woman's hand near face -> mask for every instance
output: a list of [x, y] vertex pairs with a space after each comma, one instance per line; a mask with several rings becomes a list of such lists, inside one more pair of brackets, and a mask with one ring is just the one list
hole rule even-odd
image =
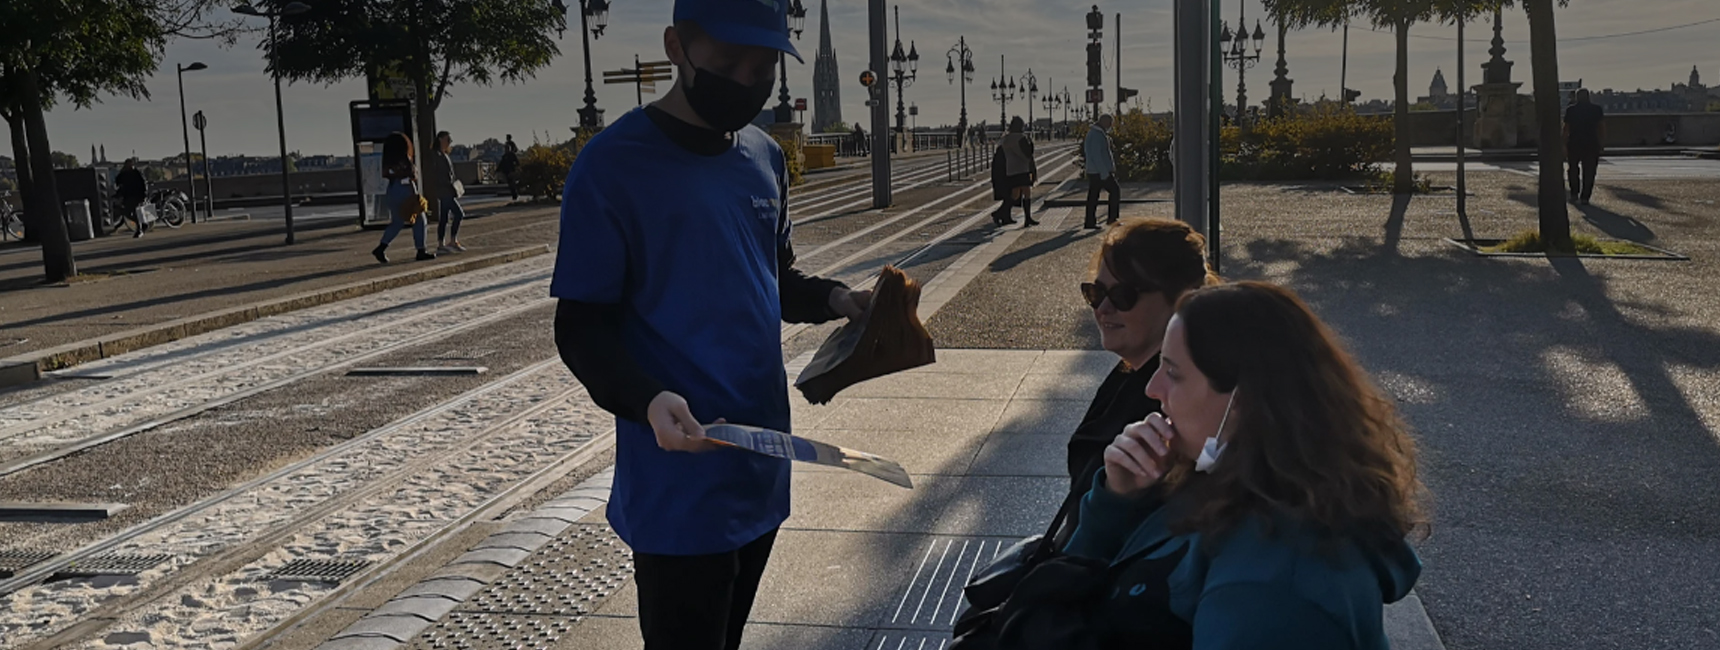
[[1119, 496], [1133, 496], [1156, 484], [1168, 469], [1170, 454], [1169, 441], [1175, 438], [1173, 426], [1161, 414], [1153, 413], [1143, 422], [1129, 425], [1104, 452], [1107, 490]]

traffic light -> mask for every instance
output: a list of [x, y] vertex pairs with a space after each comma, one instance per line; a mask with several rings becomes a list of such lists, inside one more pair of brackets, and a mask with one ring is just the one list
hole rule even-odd
[[1103, 44], [1098, 42], [1090, 42], [1087, 46], [1087, 82], [1089, 87], [1099, 87], [1103, 85], [1102, 60]]
[[1139, 95], [1139, 90], [1119, 87], [1119, 93], [1118, 100], [1120, 104], [1128, 101], [1131, 98]]
[[1352, 103], [1359, 99], [1362, 95], [1361, 91], [1352, 89], [1344, 89], [1344, 97], [1345, 103]]

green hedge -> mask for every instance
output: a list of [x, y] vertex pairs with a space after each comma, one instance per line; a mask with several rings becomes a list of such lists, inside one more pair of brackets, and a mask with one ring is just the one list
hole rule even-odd
[[[1220, 144], [1221, 159], [1220, 178], [1228, 180], [1330, 180], [1366, 177], [1375, 170], [1374, 162], [1389, 159], [1393, 151], [1394, 135], [1390, 120], [1358, 115], [1348, 108], [1329, 107], [1256, 123], [1246, 134], [1235, 125], [1222, 128]], [[1173, 178], [1171, 143], [1174, 134], [1172, 118], [1147, 115], [1137, 109], [1117, 118], [1112, 131], [1113, 151], [1119, 179], [1127, 182], [1168, 181]], [[1078, 128], [1078, 137], [1084, 137], [1085, 127]]]

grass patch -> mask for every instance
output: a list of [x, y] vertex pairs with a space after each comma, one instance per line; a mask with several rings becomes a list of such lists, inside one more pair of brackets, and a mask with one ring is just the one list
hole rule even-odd
[[1540, 253], [1598, 255], [1616, 256], [1621, 255], [1643, 255], [1652, 256], [1661, 255], [1659, 251], [1631, 242], [1599, 240], [1591, 236], [1573, 233], [1572, 240], [1575, 250], [1550, 250], [1538, 231], [1528, 230], [1511, 239], [1499, 244], [1479, 248], [1484, 253]]

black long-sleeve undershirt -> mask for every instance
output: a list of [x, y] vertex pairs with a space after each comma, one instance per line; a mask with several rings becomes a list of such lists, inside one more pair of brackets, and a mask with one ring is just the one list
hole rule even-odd
[[[622, 304], [604, 304], [562, 299], [558, 303], [554, 334], [559, 353], [564, 362], [587, 389], [595, 405], [619, 417], [645, 423], [649, 403], [664, 390], [662, 383], [645, 371], [625, 348], [622, 335], [627, 307]], [[784, 242], [777, 251], [779, 296], [783, 321], [794, 323], [823, 323], [839, 317], [828, 304], [832, 290], [847, 287], [838, 281], [809, 276], [794, 267], [796, 258], [791, 244]], [[718, 155], [733, 145], [731, 135], [693, 126], [670, 116], [653, 106], [645, 108], [647, 116], [679, 146], [702, 155]], [[786, 219], [787, 187], [781, 187], [785, 214]]]

